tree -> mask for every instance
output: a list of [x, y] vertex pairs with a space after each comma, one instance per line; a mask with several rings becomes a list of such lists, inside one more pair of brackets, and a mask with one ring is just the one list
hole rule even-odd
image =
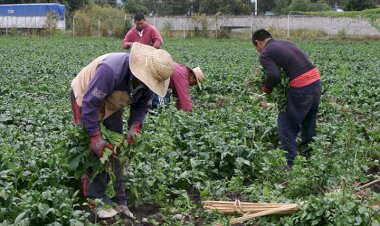
[[231, 0], [233, 1], [228, 1], [225, 3], [229, 3], [230, 9], [230, 14], [235, 15], [245, 15], [252, 14], [253, 10], [253, 5], [250, 1], [236, 0]]
[[275, 8], [272, 10], [274, 11], [278, 14], [280, 15], [282, 14], [286, 14], [288, 11], [289, 1], [287, 0], [275, 0]]
[[251, 2], [250, 1], [236, 0], [201, 0], [199, 6], [199, 13], [204, 13], [208, 15], [213, 15], [219, 12], [225, 14], [240, 15], [244, 15], [251, 14], [253, 10], [253, 6]]
[[174, 0], [166, 0], [164, 5], [160, 10], [160, 12], [157, 12], [161, 15], [183, 15], [190, 14], [191, 1], [187, 0], [182, 1]]
[[202, 0], [199, 5], [199, 9], [198, 13], [204, 13], [208, 15], [214, 14], [218, 12], [217, 4], [218, 4], [217, 0]]
[[311, 2], [315, 3], [319, 2], [329, 6], [330, 7], [337, 7], [341, 4], [341, 0], [311, 0]]
[[148, 9], [147, 8], [141, 1], [137, 0], [126, 0], [124, 4], [124, 8], [126, 12], [132, 14], [141, 13], [145, 14], [148, 13]]
[[74, 14], [76, 18], [75, 22], [76, 32], [77, 35], [90, 35], [95, 32], [104, 36], [113, 35], [119, 37], [124, 37], [125, 33], [132, 27], [129, 21], [125, 19], [125, 11], [117, 7], [113, 7], [108, 4], [102, 6], [98, 4], [90, 4], [80, 9], [75, 11]]
[[321, 11], [326, 10], [329, 8], [327, 4], [322, 1], [318, 1], [310, 2], [310, 0], [292, 0], [292, 2], [289, 7], [289, 10], [292, 11], [298, 11], [302, 12], [313, 11]]
[[67, 10], [73, 11], [81, 8], [84, 7], [89, 4], [93, 2], [90, 0], [68, 0], [66, 1], [68, 6], [69, 6], [69, 9]]
[[329, 4], [324, 2], [325, 1], [317, 1], [310, 3], [310, 4], [308, 8], [308, 11], [321, 11], [328, 10], [330, 8]]
[[290, 11], [302, 11], [300, 12], [308, 11], [308, 4], [310, 4], [310, 1], [308, 0], [292, 0], [292, 1], [289, 7]]
[[107, 4], [113, 7], [116, 7], [117, 3], [117, 1], [115, 0], [95, 0], [95, 3], [99, 5], [107, 5]]
[[275, 6], [275, 0], [271, 0], [261, 1], [259, 0], [258, 3], [258, 11], [264, 13], [267, 11], [272, 11]]
[[371, 8], [375, 8], [376, 7], [375, 0], [343, 0], [343, 8], [348, 11], [358, 11]]

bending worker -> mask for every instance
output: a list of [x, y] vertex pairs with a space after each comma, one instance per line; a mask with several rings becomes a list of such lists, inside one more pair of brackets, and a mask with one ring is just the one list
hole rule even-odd
[[[171, 77], [169, 86], [172, 90], [173, 96], [177, 98], [177, 104], [176, 102], [177, 109], [186, 111], [191, 113], [192, 109], [192, 103], [190, 93], [190, 86], [197, 85], [201, 91], [201, 84], [205, 77], [201, 69], [198, 67], [192, 69], [188, 66], [184, 64], [181, 64], [174, 62], [174, 66], [173, 73]], [[165, 98], [153, 98], [152, 103], [152, 108], [154, 109], [160, 105], [164, 104], [169, 101], [167, 100], [169, 95], [166, 95]]]
[[289, 169], [293, 166], [294, 160], [297, 155], [297, 149], [296, 138], [301, 130], [302, 142], [299, 147], [307, 146], [313, 139], [316, 135], [316, 122], [317, 114], [320, 102], [321, 91], [320, 74], [316, 66], [311, 63], [305, 53], [293, 43], [285, 40], [277, 40], [273, 39], [270, 33], [262, 28], [254, 32], [252, 36], [253, 43], [259, 53], [259, 60], [264, 69], [266, 77], [266, 81], [262, 88], [262, 92], [269, 93], [280, 81], [281, 69], [289, 78], [290, 89], [289, 89], [285, 111], [278, 114], [278, 132], [281, 144], [286, 152], [287, 165], [284, 166], [285, 169]]
[[[123, 134], [123, 108], [130, 105], [130, 113], [128, 121], [129, 132], [128, 143], [133, 144], [135, 136], [139, 134], [144, 119], [148, 111], [151, 107], [151, 100], [153, 92], [161, 96], [166, 94], [169, 84], [169, 79], [173, 72], [173, 61], [169, 53], [163, 50], [158, 49], [138, 43], [134, 43], [130, 54], [126, 53], [111, 53], [98, 57], [87, 66], [76, 76], [72, 82], [72, 102], [75, 124], [83, 124], [90, 138], [89, 147], [91, 153], [101, 158], [105, 147], [112, 149], [114, 148], [104, 140], [100, 131], [100, 123], [103, 123], [107, 129]], [[117, 158], [111, 158], [116, 179], [115, 189], [116, 193], [116, 197], [108, 197], [105, 193], [109, 178], [106, 172], [98, 174], [91, 182], [87, 173], [82, 179], [82, 184], [84, 195], [91, 199], [101, 199], [106, 206], [111, 206], [115, 202], [116, 208], [109, 208], [97, 207], [97, 215], [101, 218], [107, 218], [115, 216], [118, 213], [124, 213], [128, 216], [133, 217], [127, 206], [126, 197], [123, 179], [123, 168]]]

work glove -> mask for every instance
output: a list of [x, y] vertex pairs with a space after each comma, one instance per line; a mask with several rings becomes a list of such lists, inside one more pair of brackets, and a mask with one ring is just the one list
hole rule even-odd
[[95, 134], [90, 137], [90, 141], [89, 148], [92, 154], [99, 157], [100, 159], [103, 155], [103, 152], [105, 147], [110, 148], [108, 149], [112, 150], [115, 148], [110, 144], [108, 143], [103, 139], [100, 131], [97, 131]]
[[139, 135], [140, 133], [140, 129], [141, 127], [139, 122], [136, 122], [132, 124], [129, 130], [128, 137], [128, 142], [130, 145], [134, 144], [134, 140], [135, 136]]
[[265, 84], [263, 84], [261, 89], [263, 90], [261, 91], [267, 94], [270, 94], [271, 90], [272, 89], [268, 89]]

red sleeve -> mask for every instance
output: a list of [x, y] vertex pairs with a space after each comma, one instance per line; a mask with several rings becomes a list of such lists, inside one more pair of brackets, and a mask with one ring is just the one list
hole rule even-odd
[[158, 48], [163, 44], [163, 40], [161, 36], [155, 27], [151, 26], [150, 25], [151, 30], [151, 34], [153, 46], [154, 48]]
[[192, 104], [189, 89], [190, 85], [188, 77], [188, 73], [187, 69], [185, 65], [175, 64], [174, 65], [174, 69], [173, 74], [170, 79], [171, 79], [171, 84], [172, 82], [174, 91], [177, 95], [177, 109], [186, 110], [184, 111], [191, 112], [192, 110]]
[[124, 40], [122, 42], [122, 48], [127, 49], [129, 49], [130, 48], [132, 43], [133, 43], [133, 30], [131, 29], [125, 36]]

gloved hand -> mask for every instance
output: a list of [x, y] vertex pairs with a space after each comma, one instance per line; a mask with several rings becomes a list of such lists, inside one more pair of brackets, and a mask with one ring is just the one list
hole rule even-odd
[[130, 144], [134, 144], [134, 137], [140, 134], [140, 129], [141, 127], [139, 122], [136, 122], [132, 124], [129, 130], [128, 139], [128, 143]]
[[273, 90], [267, 88], [265, 85], [266, 84], [263, 84], [261, 89], [263, 90], [261, 91], [267, 94], [271, 94], [269, 93]]
[[98, 131], [90, 138], [89, 150], [90, 148], [91, 153], [100, 158], [102, 157], [105, 146], [106, 147], [112, 150], [115, 148], [112, 145], [108, 143], [102, 138], [101, 133], [102, 132]]

